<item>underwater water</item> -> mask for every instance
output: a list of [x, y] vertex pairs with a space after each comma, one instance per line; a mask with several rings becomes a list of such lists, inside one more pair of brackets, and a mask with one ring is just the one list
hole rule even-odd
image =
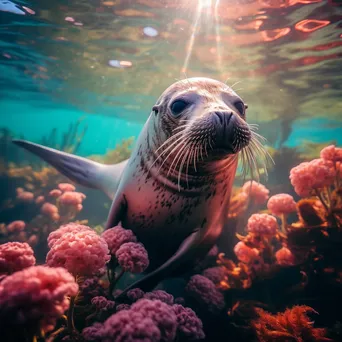
[[[126, 0], [18, 1], [0, 0], [0, 341], [7, 341], [232, 341], [342, 341], [342, 100], [342, 2], [338, 0]], [[21, 140], [69, 153], [63, 155]], [[163, 91], [176, 82], [176, 86], [157, 102]]]

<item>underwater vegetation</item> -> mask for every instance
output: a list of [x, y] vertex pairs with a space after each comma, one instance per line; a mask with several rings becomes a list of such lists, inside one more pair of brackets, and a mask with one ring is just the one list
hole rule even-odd
[[[17, 187], [12, 205], [35, 206], [37, 215], [30, 220], [21, 219], [1, 224], [0, 267], [0, 332], [3, 341], [214, 341], [340, 341], [342, 316], [338, 304], [341, 299], [342, 281], [342, 148], [331, 145], [320, 150], [320, 158], [301, 162], [292, 168], [287, 176], [293, 189], [293, 194], [277, 193], [254, 181], [248, 181], [234, 190], [227, 219], [227, 227], [236, 233], [236, 242], [230, 250], [215, 246], [204, 260], [200, 260], [194, 270], [179, 280], [181, 290], [173, 291], [167, 283], [150, 292], [145, 292], [138, 288], [130, 290], [124, 298], [118, 297], [124, 284], [139, 276], [149, 265], [149, 255], [132, 231], [119, 225], [104, 231], [101, 226], [91, 227], [87, 220], [79, 220], [88, 197], [72, 184], [65, 182], [50, 168], [28, 172], [30, 176], [36, 175], [36, 182], [26, 179], [26, 186]], [[106, 157], [116, 162], [128, 153], [132, 141], [126, 141]], [[18, 177], [13, 172], [10, 177]]]

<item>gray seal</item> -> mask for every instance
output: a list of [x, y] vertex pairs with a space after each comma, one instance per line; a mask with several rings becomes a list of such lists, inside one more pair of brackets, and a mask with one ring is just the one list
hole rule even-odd
[[247, 150], [254, 141], [253, 130], [245, 121], [246, 106], [243, 101], [232, 89], [222, 82], [206, 78], [191, 78], [174, 83], [165, 90], [153, 107], [129, 159], [116, 165], [103, 165], [86, 159], [22, 140], [15, 140], [14, 143], [39, 156], [73, 181], [84, 186], [100, 189], [113, 199], [106, 226], [110, 228], [121, 222], [122, 226], [133, 231], [149, 253], [150, 265], [145, 276], [128, 288], [138, 287], [144, 290], [150, 290], [165, 278], [179, 275], [188, 270], [212, 248], [222, 231], [227, 214], [232, 187], [237, 167], [239, 153]]

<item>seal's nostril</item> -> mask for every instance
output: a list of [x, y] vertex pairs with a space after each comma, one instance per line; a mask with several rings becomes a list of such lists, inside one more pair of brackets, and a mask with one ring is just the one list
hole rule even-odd
[[224, 118], [221, 112], [215, 112], [216, 116], [217, 116], [220, 123], [222, 126], [224, 123]]
[[215, 112], [216, 115], [218, 119], [220, 124], [223, 125], [227, 125], [229, 122], [232, 115], [232, 113], [226, 112], [217, 112], [219, 111]]

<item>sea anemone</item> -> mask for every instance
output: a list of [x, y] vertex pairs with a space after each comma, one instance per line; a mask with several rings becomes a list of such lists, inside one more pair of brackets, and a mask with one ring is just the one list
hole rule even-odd
[[213, 282], [207, 278], [201, 275], [196, 275], [192, 276], [186, 287], [186, 291], [189, 296], [194, 299], [199, 303], [203, 305], [211, 312], [215, 314], [221, 312], [225, 305], [223, 294], [218, 290]]
[[234, 252], [238, 259], [240, 261], [244, 263], [248, 264], [252, 262], [258, 258], [259, 254], [257, 249], [249, 247], [242, 241], [241, 241], [237, 243], [234, 248]]
[[252, 201], [256, 204], [264, 204], [267, 200], [269, 196], [269, 190], [263, 185], [254, 181], [247, 181], [242, 187], [242, 192], [246, 193]]
[[46, 258], [46, 262], [49, 266], [56, 267], [61, 266], [67, 269], [68, 271], [76, 276], [88, 276], [95, 275], [99, 269], [103, 268], [110, 259], [108, 247], [105, 241], [93, 231], [89, 230], [81, 230], [77, 232], [71, 232], [63, 234], [59, 239], [52, 244], [51, 249], [48, 253]]
[[129, 242], [121, 245], [121, 246], [117, 251], [115, 255], [121, 268], [126, 272], [136, 273], [140, 273], [144, 271], [148, 267], [149, 263], [148, 255], [146, 250], [142, 244], [133, 242]]
[[0, 245], [0, 274], [10, 274], [28, 267], [35, 265], [36, 261], [34, 256], [34, 252], [31, 247], [27, 243], [13, 242], [8, 242]]
[[275, 217], [267, 214], [253, 214], [248, 220], [247, 224], [247, 228], [249, 233], [253, 233], [255, 235], [266, 237], [271, 237], [276, 235], [278, 230], [278, 225], [277, 221]]
[[103, 239], [107, 242], [111, 255], [115, 255], [115, 254], [122, 244], [130, 242], [137, 242], [137, 240], [135, 236], [131, 230], [127, 230], [121, 227], [123, 226], [119, 225], [112, 228], [105, 230], [101, 235]]
[[0, 331], [13, 330], [13, 334], [17, 330], [22, 329], [26, 329], [34, 334], [41, 330], [46, 331], [50, 331], [54, 329], [56, 321], [69, 307], [69, 301], [68, 296], [73, 296], [77, 294], [78, 288], [73, 276], [67, 272], [64, 268], [52, 268], [44, 266], [33, 266], [6, 277], [0, 284], [0, 314], [1, 326]]

